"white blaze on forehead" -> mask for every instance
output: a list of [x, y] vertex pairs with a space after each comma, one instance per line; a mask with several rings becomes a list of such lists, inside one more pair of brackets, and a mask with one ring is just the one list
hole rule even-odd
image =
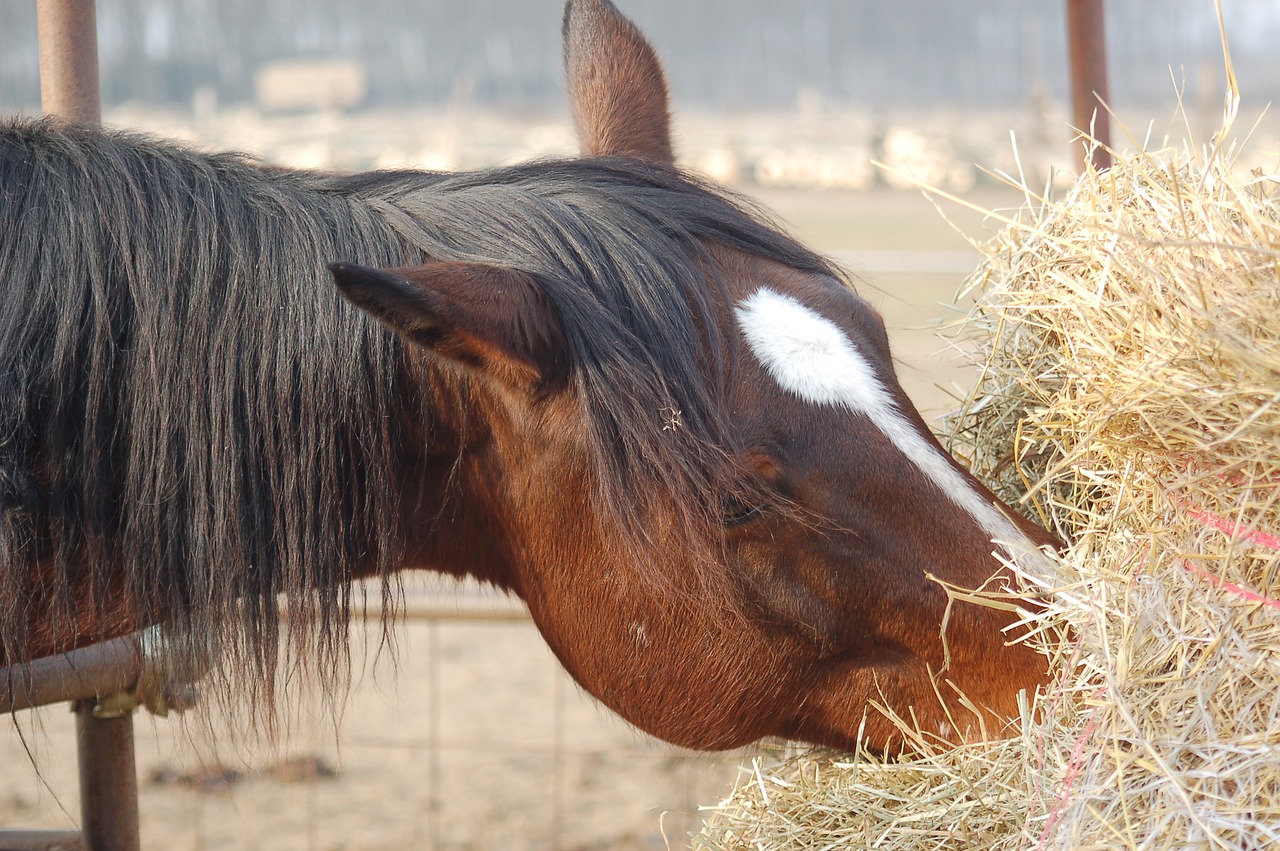
[[867, 416], [904, 456], [916, 465], [952, 502], [971, 515], [992, 540], [1005, 544], [1010, 555], [1029, 571], [1038, 573], [1044, 569], [1038, 549], [997, 506], [980, 494], [954, 466], [951, 460], [913, 427], [861, 351], [836, 324], [796, 300], [764, 286], [742, 302], [736, 311], [740, 328], [755, 356], [783, 389], [810, 403], [843, 408]]
[[767, 370], [783, 388], [814, 404], [843, 405], [861, 413], [892, 406], [893, 402], [871, 367], [840, 328], [824, 317], [791, 298], [768, 288], [760, 288], [737, 308], [739, 324], [753, 352]]

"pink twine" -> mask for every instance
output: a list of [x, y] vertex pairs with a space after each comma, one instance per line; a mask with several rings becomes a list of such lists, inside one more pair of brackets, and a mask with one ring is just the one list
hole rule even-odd
[[[1182, 497], [1176, 495], [1171, 498], [1183, 507], [1191, 517], [1234, 538], [1239, 538], [1272, 550], [1280, 551], [1280, 537], [1265, 531], [1250, 528], [1202, 509]], [[1276, 609], [1280, 609], [1280, 601], [1274, 600], [1248, 589], [1226, 581], [1184, 561], [1178, 561], [1184, 569], [1207, 580], [1214, 586], [1237, 595], [1248, 601]]]
[[1264, 547], [1274, 550], [1280, 550], [1280, 536], [1248, 527], [1198, 508], [1187, 500], [1183, 498], [1174, 496], [1174, 500], [1182, 505], [1193, 519], [1200, 521], [1232, 537], [1238, 537]]
[[1050, 812], [1045, 826], [1039, 838], [1037, 848], [1044, 848], [1053, 829], [1067, 808], [1067, 800], [1077, 776], [1083, 768], [1085, 747], [1092, 736], [1097, 723], [1096, 710], [1090, 712], [1089, 719], [1084, 730], [1073, 746], [1058, 802]]
[[1264, 596], [1245, 588], [1226, 581], [1203, 570], [1190, 563], [1179, 561], [1183, 568], [1192, 573], [1203, 578], [1216, 587], [1237, 595], [1249, 602], [1256, 603], [1275, 609], [1280, 609], [1280, 600], [1275, 600]]

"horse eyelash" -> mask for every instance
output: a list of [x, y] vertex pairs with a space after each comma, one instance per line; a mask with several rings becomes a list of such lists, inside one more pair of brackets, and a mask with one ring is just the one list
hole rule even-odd
[[722, 523], [726, 529], [742, 528], [750, 523], [768, 512], [768, 508], [763, 502], [749, 503], [740, 503], [735, 500], [727, 503], [722, 512]]

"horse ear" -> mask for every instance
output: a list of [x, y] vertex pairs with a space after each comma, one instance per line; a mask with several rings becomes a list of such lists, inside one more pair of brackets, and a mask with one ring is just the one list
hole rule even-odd
[[351, 301], [403, 337], [465, 367], [483, 370], [510, 379], [545, 384], [558, 383], [567, 375], [567, 353], [560, 321], [536, 279], [524, 271], [487, 264], [463, 262], [432, 262], [420, 266], [385, 270], [334, 262], [329, 267], [341, 292]]
[[667, 86], [662, 67], [652, 47], [632, 22], [623, 16], [609, 0], [567, 0], [563, 22], [564, 56], [571, 106], [583, 154], [598, 156], [623, 156], [669, 166], [674, 164]]

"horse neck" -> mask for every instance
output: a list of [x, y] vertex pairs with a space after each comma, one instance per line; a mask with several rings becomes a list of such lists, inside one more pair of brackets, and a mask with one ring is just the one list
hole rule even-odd
[[507, 590], [518, 590], [513, 567], [510, 515], [503, 484], [506, 476], [501, 450], [508, 427], [497, 400], [470, 381], [411, 354], [406, 369], [413, 392], [407, 396], [403, 414], [409, 439], [402, 472], [401, 525], [405, 538], [405, 568], [474, 578]]

